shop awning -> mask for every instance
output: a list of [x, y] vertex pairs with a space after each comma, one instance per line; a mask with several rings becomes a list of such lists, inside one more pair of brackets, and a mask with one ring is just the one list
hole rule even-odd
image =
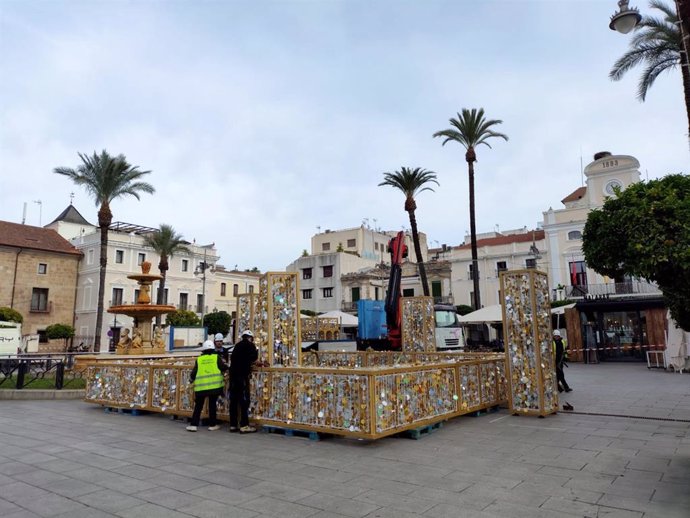
[[462, 323], [472, 324], [491, 323], [502, 323], [502, 307], [499, 303], [498, 305], [487, 306], [481, 309], [459, 317], [459, 321]]
[[551, 314], [554, 315], [560, 315], [564, 314], [565, 310], [568, 309], [575, 307], [575, 303], [570, 303], [572, 304], [569, 304], [557, 307], [551, 309]]

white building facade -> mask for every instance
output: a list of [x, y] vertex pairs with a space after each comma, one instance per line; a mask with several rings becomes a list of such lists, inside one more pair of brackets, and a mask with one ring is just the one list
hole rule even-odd
[[[533, 268], [548, 272], [547, 253], [543, 230], [522, 228], [500, 232], [496, 231], [477, 235], [478, 258], [478, 271], [482, 307], [500, 303], [500, 275], [502, 271]], [[428, 252], [437, 254], [440, 259], [451, 262], [451, 288], [454, 304], [473, 306], [473, 288], [471, 243], [468, 235], [463, 245], [438, 249], [433, 249]]]
[[[108, 236], [107, 261], [104, 297], [105, 310], [112, 305], [135, 304], [139, 287], [136, 281], [126, 277], [141, 272], [140, 264], [144, 261], [152, 262], [151, 273], [158, 274], [159, 255], [150, 247], [144, 244], [144, 236], [158, 229], [114, 221], [110, 228]], [[166, 276], [164, 303], [174, 305], [179, 309], [192, 310], [200, 316], [210, 311], [215, 305], [216, 280], [215, 267], [219, 258], [214, 245], [200, 246], [192, 243], [187, 245], [190, 251], [169, 258], [169, 269]], [[47, 227], [54, 228], [85, 255], [79, 266], [76, 291], [75, 318], [76, 340], [89, 344], [94, 339], [97, 313], [100, 267], [100, 229], [94, 225], [63, 221], [59, 217]], [[101, 333], [101, 351], [106, 351], [117, 342], [121, 329], [131, 327], [133, 323], [131, 317], [104, 312]], [[151, 300], [156, 301], [159, 282], [153, 282]], [[62, 212], [68, 219], [75, 220], [74, 211]]]

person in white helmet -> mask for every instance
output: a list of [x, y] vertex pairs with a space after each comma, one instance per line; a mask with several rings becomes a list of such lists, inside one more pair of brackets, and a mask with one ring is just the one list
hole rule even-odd
[[186, 427], [187, 431], [196, 432], [200, 422], [201, 413], [206, 399], [208, 399], [209, 419], [209, 430], [214, 431], [220, 429], [217, 420], [217, 398], [223, 393], [224, 387], [223, 372], [229, 369], [220, 356], [215, 353], [215, 348], [212, 340], [206, 340], [202, 346], [200, 355], [197, 359], [190, 375], [190, 380], [194, 385], [195, 403], [190, 425]]
[[249, 385], [252, 365], [258, 358], [258, 352], [253, 342], [254, 338], [252, 331], [246, 330], [241, 333], [241, 340], [235, 346], [231, 354], [230, 367], [230, 432], [251, 433], [256, 432], [256, 428], [249, 425], [248, 412], [250, 401]]
[[225, 363], [227, 363], [229, 359], [229, 353], [227, 348], [223, 347], [224, 338], [222, 333], [216, 333], [214, 337], [214, 341], [213, 341], [215, 348], [215, 352], [220, 355]]

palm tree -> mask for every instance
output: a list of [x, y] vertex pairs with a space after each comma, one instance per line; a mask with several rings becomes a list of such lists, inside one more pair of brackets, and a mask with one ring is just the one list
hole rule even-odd
[[492, 130], [491, 127], [503, 122], [499, 120], [489, 120], [485, 119], [483, 108], [470, 110], [463, 108], [461, 113], [457, 113], [457, 119], [450, 118], [449, 122], [453, 128], [434, 133], [433, 137], [444, 137], [443, 145], [450, 141], [455, 141], [462, 145], [466, 150], [465, 158], [468, 164], [469, 184], [470, 225], [471, 241], [474, 309], [481, 309], [481, 299], [479, 289], [479, 281], [475, 213], [474, 174], [473, 162], [477, 161], [475, 148], [482, 144], [491, 147], [487, 140], [494, 137], [502, 138], [507, 141], [508, 137], [504, 134]]
[[384, 173], [384, 181], [377, 185], [382, 186], [391, 186], [398, 189], [405, 194], [406, 199], [404, 206], [404, 210], [408, 212], [417, 262], [420, 274], [424, 295], [429, 296], [429, 290], [423, 258], [420, 245], [415, 212], [417, 207], [414, 197], [417, 194], [427, 190], [432, 191], [434, 189], [427, 185], [431, 183], [439, 184], [436, 178], [436, 173], [420, 168], [410, 168], [402, 167], [399, 171]]
[[[159, 254], [160, 258], [158, 266], [162, 278], [160, 282], [157, 297], [157, 304], [164, 304], [164, 296], [167, 274], [169, 267], [169, 259], [173, 257], [176, 253], [190, 253], [190, 249], [185, 245], [189, 244], [183, 239], [182, 235], [177, 233], [171, 225], [161, 224], [159, 231], [146, 235], [144, 239], [145, 244], [153, 248], [155, 252]], [[161, 321], [161, 317], [159, 314], [156, 318], [156, 325], [160, 325]]]
[[100, 349], [101, 330], [103, 318], [105, 282], [107, 259], [108, 230], [113, 218], [110, 205], [113, 200], [128, 195], [140, 199], [140, 192], [151, 193], [155, 192], [154, 186], [140, 180], [151, 171], [140, 171], [137, 166], [133, 166], [128, 163], [124, 155], [112, 157], [104, 149], [100, 155], [94, 152], [93, 156], [79, 153], [82, 164], [78, 165], [76, 169], [60, 167], [54, 169], [54, 173], [66, 176], [76, 184], [82, 186], [93, 196], [96, 206], [100, 206], [98, 213], [98, 222], [100, 229], [100, 275], [96, 325], [94, 341], [94, 350]]
[[638, 84], [638, 97], [641, 101], [645, 101], [647, 93], [661, 73], [679, 66], [681, 70], [686, 108], [688, 114], [689, 136], [690, 134], [690, 77], [689, 64], [687, 52], [683, 51], [683, 45], [678, 13], [675, 9], [659, 0], [653, 0], [649, 3], [651, 8], [660, 11], [661, 17], [643, 16], [640, 22], [635, 28], [635, 33], [630, 42], [630, 49], [615, 62], [609, 74], [610, 78], [615, 81], [622, 79], [627, 72], [638, 65], [645, 65]]

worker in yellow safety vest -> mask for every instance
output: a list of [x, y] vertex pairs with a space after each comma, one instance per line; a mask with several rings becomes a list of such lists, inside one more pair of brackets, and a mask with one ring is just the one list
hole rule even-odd
[[191, 432], [197, 432], [203, 407], [205, 400], [208, 399], [209, 422], [208, 430], [213, 431], [221, 428], [217, 423], [217, 399], [224, 391], [224, 381], [223, 372], [227, 371], [228, 367], [223, 361], [221, 355], [215, 354], [215, 345], [210, 339], [203, 343], [200, 356], [196, 360], [195, 365], [190, 375], [190, 381], [194, 384], [195, 400], [193, 413], [190, 425], [185, 428]]
[[563, 368], [566, 358], [566, 345], [559, 330], [553, 330], [553, 345], [555, 358], [558, 387], [559, 392], [565, 391], [568, 392], [572, 391], [565, 379]]

